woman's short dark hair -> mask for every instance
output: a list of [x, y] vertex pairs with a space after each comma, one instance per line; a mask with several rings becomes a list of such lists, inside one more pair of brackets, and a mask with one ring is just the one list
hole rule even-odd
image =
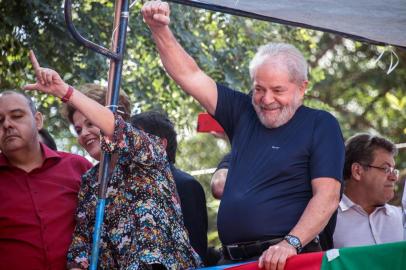
[[164, 112], [154, 111], [148, 111], [146, 112], [140, 113], [132, 116], [130, 121], [133, 127], [139, 128], [146, 132], [167, 140], [167, 145], [166, 150], [168, 158], [170, 163], [175, 163], [176, 159], [177, 142], [176, 138], [177, 134], [173, 124], [168, 117]]
[[[100, 104], [105, 105], [107, 98], [107, 87], [96, 84], [89, 83], [81, 85], [75, 88], [84, 94], [88, 97], [94, 100]], [[130, 117], [131, 113], [131, 106], [130, 101], [127, 95], [121, 90], [119, 98], [117, 111], [123, 118], [126, 122]], [[73, 125], [73, 115], [77, 109], [73, 106], [69, 104], [65, 104], [62, 108], [62, 113], [63, 117], [67, 119]]]
[[392, 154], [393, 155], [397, 155], [397, 150], [395, 145], [389, 140], [379, 136], [373, 135], [366, 133], [360, 133], [353, 136], [346, 141], [345, 157], [344, 174], [344, 179], [349, 179], [352, 175], [351, 168], [353, 163], [359, 163], [365, 165], [371, 164], [375, 160], [374, 151], [378, 149], [383, 149]]

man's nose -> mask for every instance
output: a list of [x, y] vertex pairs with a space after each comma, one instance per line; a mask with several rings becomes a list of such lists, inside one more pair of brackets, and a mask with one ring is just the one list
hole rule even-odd
[[12, 123], [12, 122], [9, 117], [5, 117], [5, 120], [4, 118], [2, 126], [7, 129], [13, 126]]
[[391, 181], [396, 181], [400, 178], [393, 172], [391, 172], [390, 174], [389, 172], [388, 179]]
[[273, 91], [266, 91], [264, 94], [263, 99], [262, 97], [262, 102], [265, 104], [270, 104], [274, 102], [275, 101], [274, 96], [272, 92]]

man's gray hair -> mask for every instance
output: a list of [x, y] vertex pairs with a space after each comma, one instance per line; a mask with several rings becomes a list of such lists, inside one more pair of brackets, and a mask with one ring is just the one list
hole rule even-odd
[[254, 57], [251, 61], [249, 65], [249, 69], [251, 80], [254, 77], [256, 70], [265, 60], [274, 58], [285, 64], [288, 70], [290, 81], [299, 85], [304, 81], [308, 81], [308, 65], [303, 55], [297, 48], [290, 44], [282, 43], [269, 43], [259, 47], [257, 52]]

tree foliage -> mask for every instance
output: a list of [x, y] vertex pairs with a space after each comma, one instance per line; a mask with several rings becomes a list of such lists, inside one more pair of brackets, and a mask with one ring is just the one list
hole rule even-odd
[[[250, 88], [248, 64], [259, 45], [272, 41], [290, 42], [302, 50], [310, 65], [310, 86], [305, 99], [307, 105], [328, 110], [338, 118], [345, 138], [362, 131], [379, 133], [398, 143], [406, 141], [406, 51], [401, 49], [379, 47], [352, 41], [335, 35], [281, 25], [171, 4], [172, 10], [172, 28], [179, 41], [205, 71], [216, 80], [240, 91], [248, 92]], [[65, 26], [62, 1], [52, 0], [45, 1], [37, 0], [0, 0], [0, 48], [0, 90], [18, 88], [34, 79], [27, 55], [29, 49], [34, 49], [41, 65], [51, 67], [60, 72], [68, 83], [75, 85], [87, 82], [106, 82], [109, 61], [103, 57], [81, 47], [72, 39]], [[136, 110], [161, 109], [166, 110], [177, 125], [181, 140], [177, 163], [180, 168], [191, 170], [214, 167], [227, 149], [224, 143], [220, 143], [208, 135], [195, 135], [197, 113], [203, 110], [199, 104], [182, 92], [166, 74], [159, 59], [149, 32], [139, 13], [141, 2], [132, 7], [127, 40], [127, 47], [123, 71], [122, 88], [131, 98]], [[74, 22], [80, 32], [87, 38], [109, 48], [113, 19], [113, 1], [101, 1], [83, 0], [74, 2]], [[34, 94], [37, 104], [45, 115], [47, 128], [58, 140], [58, 145], [65, 150], [82, 153], [67, 125], [57, 112], [61, 101], [49, 96]], [[399, 58], [399, 65], [392, 73], [386, 75], [391, 55], [388, 50], [375, 65], [374, 60], [386, 49], [393, 49]], [[401, 150], [397, 162], [399, 168], [406, 168], [406, 151]], [[198, 178], [208, 191], [209, 175]], [[217, 205], [207, 192], [210, 207]]]

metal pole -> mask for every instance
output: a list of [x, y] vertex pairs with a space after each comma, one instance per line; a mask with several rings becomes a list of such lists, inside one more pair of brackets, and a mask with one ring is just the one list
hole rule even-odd
[[[118, 103], [121, 80], [123, 60], [123, 56], [125, 48], [126, 35], [129, 13], [129, 4], [128, 0], [123, 0], [121, 6], [120, 21], [118, 37], [117, 49], [116, 53], [121, 56], [120, 59], [114, 59], [113, 69], [112, 88], [111, 93], [108, 93], [111, 101], [110, 103], [112, 112], [116, 112]], [[104, 212], [108, 181], [108, 163], [110, 165], [111, 155], [106, 153], [103, 156], [103, 168], [101, 168], [102, 176], [100, 179], [99, 196], [96, 212], [96, 221], [94, 231], [90, 270], [97, 270], [100, 245], [101, 232], [104, 216]]]
[[76, 29], [72, 21], [71, 0], [66, 0], [65, 3], [64, 7], [65, 21], [67, 25], [67, 27], [69, 31], [72, 35], [75, 40], [76, 40], [82, 45], [86, 47], [111, 59], [119, 60], [122, 56], [103, 47], [88, 40], [81, 36], [79, 32]]
[[[68, 29], [76, 40], [84, 46], [108, 57], [112, 60], [111, 62], [112, 76], [109, 74], [109, 86], [111, 81], [112, 81], [111, 91], [108, 91], [107, 96], [109, 101], [108, 104], [110, 109], [114, 114], [117, 110], [122, 72], [123, 58], [126, 40], [126, 32], [128, 24], [129, 12], [129, 0], [120, 0], [116, 1], [116, 17], [115, 22], [117, 21], [118, 8], [120, 11], [120, 16], [118, 32], [117, 47], [113, 42], [113, 48], [118, 47], [113, 52], [82, 37], [77, 31], [72, 22], [71, 9], [71, 0], [65, 0], [65, 19]], [[92, 252], [90, 262], [90, 270], [97, 270], [100, 245], [101, 234], [104, 217], [104, 212], [106, 201], [107, 186], [109, 177], [109, 166], [111, 158], [111, 154], [103, 153], [100, 165], [99, 176], [99, 189], [98, 200], [96, 208], [96, 217], [93, 235], [93, 239]], [[117, 24], [114, 23], [114, 30]]]

